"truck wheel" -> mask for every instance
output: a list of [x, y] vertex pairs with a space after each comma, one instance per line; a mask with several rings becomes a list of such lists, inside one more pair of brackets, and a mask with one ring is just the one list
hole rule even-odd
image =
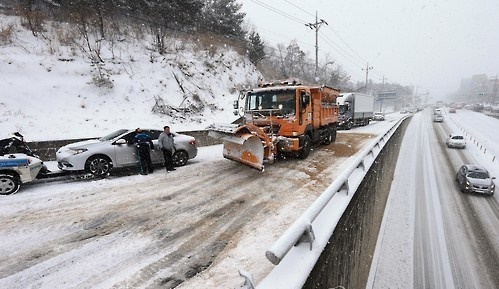
[[102, 156], [94, 156], [90, 158], [86, 162], [85, 166], [85, 170], [95, 176], [100, 177], [104, 177], [108, 174], [112, 167], [111, 163], [106, 157]]
[[15, 193], [19, 190], [21, 184], [19, 178], [15, 177], [14, 175], [8, 174], [0, 174], [0, 195], [7, 195]]
[[302, 159], [306, 159], [308, 156], [310, 152], [311, 148], [311, 141], [309, 136], [304, 136], [302, 139], [302, 147], [298, 153], [298, 158]]
[[329, 145], [332, 141], [332, 130], [329, 126], [325, 131], [325, 135], [322, 141], [323, 144], [325, 145]]
[[337, 134], [337, 129], [334, 125], [331, 130], [332, 130], [332, 136], [331, 141], [333, 144], [336, 140]]
[[346, 128], [348, 129], [346, 130], [348, 130], [352, 129], [353, 125], [353, 121], [349, 121]]

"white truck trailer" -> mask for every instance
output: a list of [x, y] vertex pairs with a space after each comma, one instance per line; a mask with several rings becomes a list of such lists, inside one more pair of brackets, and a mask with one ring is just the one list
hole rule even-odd
[[339, 106], [339, 127], [345, 129], [350, 129], [355, 126], [364, 126], [368, 124], [373, 119], [374, 111], [374, 96], [360, 93], [353, 92], [351, 93], [341, 93], [337, 99], [337, 102]]

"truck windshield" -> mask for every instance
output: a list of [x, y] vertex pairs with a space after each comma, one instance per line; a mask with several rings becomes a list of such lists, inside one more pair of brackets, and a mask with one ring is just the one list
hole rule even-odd
[[339, 108], [339, 114], [345, 114], [348, 110], [348, 105], [340, 105]]
[[275, 91], [264, 91], [252, 92], [248, 93], [246, 103], [246, 111], [264, 110], [260, 113], [267, 115], [269, 114], [269, 110], [278, 109], [282, 104], [282, 110], [272, 111], [272, 115], [283, 115], [294, 114], [296, 106], [295, 99], [295, 90], [277, 90]]

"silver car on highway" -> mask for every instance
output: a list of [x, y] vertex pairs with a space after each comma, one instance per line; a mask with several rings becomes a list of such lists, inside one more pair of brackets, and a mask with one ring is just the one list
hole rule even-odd
[[478, 165], [465, 164], [461, 166], [456, 175], [456, 179], [462, 192], [471, 192], [490, 195], [492, 196], [495, 191], [495, 185], [493, 181], [496, 177], [491, 177], [488, 171], [483, 167]]
[[[56, 158], [59, 169], [66, 171], [85, 171], [96, 176], [106, 176], [112, 168], [118, 168], [139, 165], [136, 153], [136, 147], [132, 143], [133, 138], [136, 134], [135, 129], [120, 129], [101, 138], [73, 143], [62, 147], [56, 152]], [[176, 150], [173, 156], [175, 166], [182, 166], [186, 164], [188, 160], [196, 157], [197, 153], [196, 141], [194, 137], [173, 132]], [[158, 146], [158, 138], [162, 130], [148, 129], [142, 129], [142, 131], [150, 135], [153, 140], [154, 149], [151, 153], [151, 159], [154, 164], [160, 164], [164, 162], [162, 153]]]

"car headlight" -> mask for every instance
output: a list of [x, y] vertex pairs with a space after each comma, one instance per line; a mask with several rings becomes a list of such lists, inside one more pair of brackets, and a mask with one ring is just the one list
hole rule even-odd
[[83, 148], [79, 148], [75, 149], [77, 148], [72, 149], [74, 148], [70, 149], [73, 155], [75, 155], [83, 153], [87, 151], [89, 149]]

